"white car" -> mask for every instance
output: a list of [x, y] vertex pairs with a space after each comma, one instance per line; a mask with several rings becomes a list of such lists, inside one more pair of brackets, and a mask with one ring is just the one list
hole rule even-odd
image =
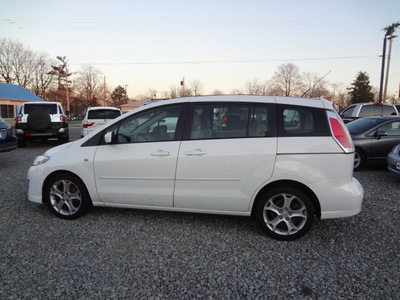
[[360, 212], [363, 196], [363, 188], [353, 176], [354, 148], [346, 127], [329, 102], [324, 99], [315, 99], [237, 95], [233, 96], [212, 96], [175, 99], [147, 105], [119, 117], [80, 140], [59, 146], [36, 158], [28, 173], [29, 185], [28, 197], [30, 201], [47, 204], [56, 216], [66, 219], [75, 219], [85, 214], [92, 205], [101, 206], [245, 216], [255, 216], [266, 233], [276, 239], [291, 240], [301, 237], [310, 229], [315, 217], [326, 219], [352, 216]]
[[109, 121], [118, 117], [122, 114], [119, 108], [113, 107], [90, 107], [87, 109], [81, 124], [81, 137], [83, 137], [94, 131], [97, 127], [101, 127]]

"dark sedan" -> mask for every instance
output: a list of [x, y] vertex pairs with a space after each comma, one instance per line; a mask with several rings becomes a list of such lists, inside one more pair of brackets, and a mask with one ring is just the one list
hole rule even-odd
[[400, 116], [377, 116], [375, 117], [368, 117], [356, 120], [347, 124], [346, 125], [350, 133], [354, 143], [356, 152], [355, 155], [354, 166], [354, 170], [357, 170], [365, 166], [368, 161], [376, 161], [385, 163], [388, 155], [390, 153], [394, 146], [400, 143]]
[[0, 152], [7, 152], [13, 150], [17, 148], [17, 141], [16, 137], [12, 134], [12, 130], [10, 125], [1, 118], [0, 119]]

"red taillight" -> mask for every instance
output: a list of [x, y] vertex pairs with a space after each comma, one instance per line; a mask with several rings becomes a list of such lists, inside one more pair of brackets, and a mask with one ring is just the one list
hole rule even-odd
[[87, 128], [95, 124], [93, 123], [95, 122], [90, 123], [86, 123], [86, 121], [83, 125], [83, 128]]
[[15, 121], [18, 122], [22, 121], [21, 120], [21, 116], [17, 116], [16, 118], [15, 116]]
[[222, 119], [221, 123], [222, 125], [226, 125], [227, 123], [227, 116], [223, 116]]
[[353, 143], [351, 137], [348, 132], [346, 128], [344, 126], [337, 118], [329, 117], [330, 125], [334, 136], [337, 141], [346, 152], [349, 152], [353, 150]]
[[60, 117], [60, 121], [66, 121], [67, 119], [67, 117], [63, 115], [61, 116]]

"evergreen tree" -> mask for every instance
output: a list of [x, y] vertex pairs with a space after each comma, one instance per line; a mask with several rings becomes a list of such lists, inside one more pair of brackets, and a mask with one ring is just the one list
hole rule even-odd
[[111, 96], [113, 103], [114, 106], [119, 106], [128, 103], [129, 98], [128, 98], [126, 89], [125, 89], [120, 85], [116, 87], [112, 93]]
[[362, 72], [360, 71], [352, 84], [352, 88], [350, 88], [351, 101], [352, 105], [354, 103], [358, 103], [374, 101], [374, 94], [370, 91], [372, 90], [372, 86], [370, 84], [369, 76], [366, 72]]

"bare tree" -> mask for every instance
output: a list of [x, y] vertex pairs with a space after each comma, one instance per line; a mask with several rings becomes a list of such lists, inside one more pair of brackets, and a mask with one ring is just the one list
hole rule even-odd
[[230, 93], [234, 95], [244, 95], [245, 94], [242, 90], [238, 89], [232, 89]]
[[43, 99], [46, 99], [46, 93], [50, 86], [53, 81], [54, 77], [50, 71], [52, 63], [46, 53], [41, 53], [36, 56], [36, 60], [35, 64], [36, 66], [35, 70], [33, 74], [33, 79], [30, 85], [30, 90], [35, 94]]
[[347, 88], [342, 85], [344, 84], [341, 83], [339, 84], [332, 84], [332, 86], [334, 89], [333, 96], [333, 100], [334, 102], [339, 108], [340, 109], [347, 107], [349, 105], [348, 101], [349, 99], [348, 94], [349, 92]]
[[218, 89], [215, 89], [212, 93], [212, 95], [224, 95], [224, 92]]
[[97, 69], [90, 65], [86, 65], [82, 67], [81, 72], [78, 72], [79, 76], [76, 81], [80, 95], [80, 98], [89, 106], [99, 106], [99, 100], [102, 99], [103, 93], [103, 87], [101, 83], [101, 78], [102, 74], [100, 70]]
[[180, 87], [177, 87], [172, 85], [170, 88], [170, 90], [169, 95], [171, 99], [179, 97], [180, 91]]
[[245, 87], [245, 91], [247, 94], [254, 95], [268, 95], [267, 82], [263, 82], [259, 83], [257, 79], [252, 79], [254, 80], [248, 81], [246, 82]]
[[278, 66], [278, 71], [275, 71], [274, 75], [271, 80], [275, 88], [279, 91], [280, 95], [289, 96], [293, 96], [299, 94], [300, 90], [303, 86], [303, 81], [298, 67], [292, 63], [284, 64]]
[[5, 80], [6, 83], [13, 83], [13, 82], [15, 78], [13, 67], [13, 63], [15, 52], [15, 45], [16, 43], [9, 39], [4, 38], [0, 40], [0, 73], [1, 77]]
[[25, 88], [31, 83], [33, 79], [32, 75], [35, 71], [36, 66], [35, 61], [35, 54], [30, 50], [25, 48], [22, 43], [3, 38], [0, 42], [0, 73], [6, 83], [16, 83]]
[[193, 79], [190, 83], [190, 89], [192, 92], [194, 96], [198, 96], [202, 95], [203, 85], [199, 79]]

